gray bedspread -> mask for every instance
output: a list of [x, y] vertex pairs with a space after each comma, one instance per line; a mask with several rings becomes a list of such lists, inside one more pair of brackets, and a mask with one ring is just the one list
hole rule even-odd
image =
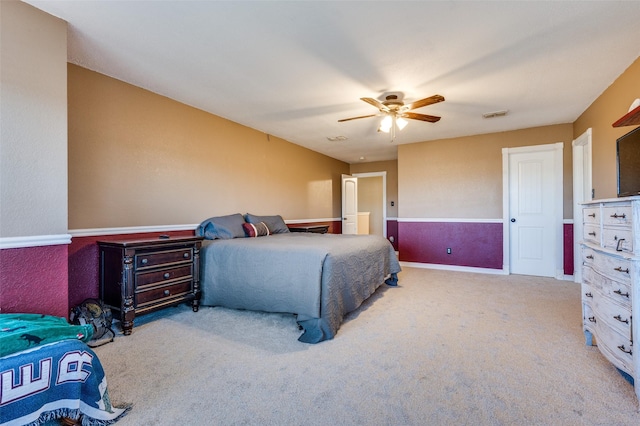
[[396, 275], [401, 269], [393, 247], [385, 238], [371, 235], [348, 235], [301, 233], [285, 233], [256, 238], [238, 238], [227, 240], [206, 240], [201, 251], [201, 273], [200, 277], [202, 293], [201, 304], [207, 306], [221, 306], [230, 308], [296, 314], [298, 324], [305, 330], [298, 340], [308, 343], [314, 343], [333, 338], [346, 314], [358, 308], [387, 279], [392, 286], [397, 280]]

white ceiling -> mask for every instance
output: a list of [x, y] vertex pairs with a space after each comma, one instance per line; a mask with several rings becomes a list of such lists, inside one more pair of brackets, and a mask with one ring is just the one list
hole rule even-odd
[[[640, 55], [640, 1], [543, 1], [521, 2], [493, 1], [158, 1], [63, 1], [25, 0], [29, 3], [69, 23], [68, 61], [350, 163], [394, 159], [400, 144], [572, 122]], [[403, 91], [406, 103], [440, 93], [447, 101], [415, 110], [419, 113], [443, 116], [436, 124], [412, 120], [392, 144], [388, 134], [376, 133], [378, 117], [338, 123], [338, 119], [377, 113], [374, 107], [358, 99], [364, 97], [383, 99], [384, 92]], [[505, 117], [482, 119], [482, 113], [509, 110]], [[349, 139], [332, 143], [327, 137], [342, 135]]]

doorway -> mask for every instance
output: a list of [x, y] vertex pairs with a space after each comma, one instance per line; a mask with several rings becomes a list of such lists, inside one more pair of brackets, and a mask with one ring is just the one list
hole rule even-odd
[[503, 267], [506, 273], [563, 278], [563, 184], [562, 143], [503, 149]]
[[[364, 214], [368, 213], [369, 223], [369, 233], [387, 238], [386, 185], [386, 171], [381, 172], [355, 173], [350, 176], [343, 176], [343, 194], [350, 194], [348, 198], [355, 197], [358, 213]], [[343, 195], [343, 222], [345, 219], [345, 200]], [[350, 183], [351, 179], [356, 179], [356, 184]], [[350, 188], [345, 188], [345, 178], [347, 184]], [[349, 204], [355, 204], [351, 200]]]

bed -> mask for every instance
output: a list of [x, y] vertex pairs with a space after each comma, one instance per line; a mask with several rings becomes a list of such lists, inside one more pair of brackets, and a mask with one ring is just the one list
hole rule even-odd
[[346, 314], [356, 309], [383, 284], [397, 286], [397, 274], [401, 269], [392, 245], [383, 237], [371, 235], [350, 235], [299, 233], [290, 233], [280, 216], [259, 216], [239, 214], [209, 219], [201, 224], [197, 233], [205, 237], [200, 256], [201, 305], [270, 312], [291, 313], [297, 315], [297, 322], [303, 332], [298, 340], [307, 343], [315, 343], [334, 338]]
[[128, 407], [118, 408], [112, 406], [109, 399], [105, 375], [98, 357], [86, 344], [92, 333], [91, 326], [81, 326], [69, 325], [64, 318], [33, 314], [0, 314], [0, 426], [48, 424], [55, 419], [65, 419], [66, 424], [107, 425], [115, 422], [128, 411]]

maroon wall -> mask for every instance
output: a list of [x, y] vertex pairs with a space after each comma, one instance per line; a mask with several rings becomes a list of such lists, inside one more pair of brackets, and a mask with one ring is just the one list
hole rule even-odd
[[[503, 249], [503, 225], [499, 223], [436, 222], [398, 222], [398, 242], [400, 261], [495, 269], [502, 269]], [[451, 248], [451, 254], [447, 254], [447, 248]]]
[[563, 237], [564, 249], [564, 258], [563, 260], [564, 274], [569, 276], [574, 274], [574, 252], [573, 254], [574, 247], [573, 224], [564, 224], [563, 227], [564, 233]]
[[[501, 223], [432, 222], [399, 222], [398, 227], [398, 236], [397, 240], [401, 261], [497, 269], [502, 269], [503, 247], [503, 232]], [[565, 275], [570, 276], [574, 274], [573, 231], [573, 224], [563, 224], [563, 267]], [[451, 248], [451, 254], [447, 254], [447, 248]]]
[[391, 242], [395, 250], [398, 251], [398, 221], [396, 220], [387, 220], [387, 237], [389, 240], [392, 236], [394, 241]]
[[37, 313], [58, 316], [67, 317], [69, 311], [68, 298], [68, 245], [59, 245], [4, 249], [0, 250], [0, 310], [4, 313]]

